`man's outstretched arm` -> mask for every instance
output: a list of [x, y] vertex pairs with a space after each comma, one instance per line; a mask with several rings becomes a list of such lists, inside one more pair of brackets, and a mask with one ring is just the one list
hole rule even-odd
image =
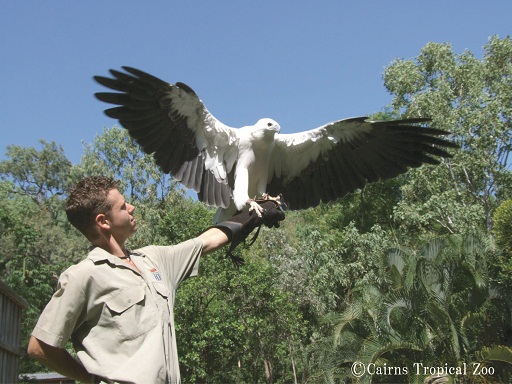
[[47, 367], [65, 376], [79, 381], [83, 383], [94, 383], [94, 376], [87, 372], [83, 366], [76, 360], [64, 349], [51, 346], [31, 336], [28, 347], [28, 355], [32, 358], [34, 358]]
[[216, 250], [229, 243], [230, 239], [230, 234], [229, 236], [226, 230], [222, 230], [218, 228], [210, 228], [197, 237], [203, 241], [203, 254], [207, 254], [212, 252]]

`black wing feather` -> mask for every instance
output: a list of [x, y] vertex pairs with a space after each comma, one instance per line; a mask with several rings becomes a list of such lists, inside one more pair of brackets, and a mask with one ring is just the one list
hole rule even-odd
[[[348, 124], [357, 123], [365, 127], [348, 134], [349, 138], [341, 139], [308, 164], [299, 174], [291, 178], [284, 174], [280, 177], [273, 176], [267, 188], [269, 194], [274, 195], [281, 193], [289, 209], [303, 209], [316, 206], [322, 201], [327, 202], [335, 200], [364, 187], [368, 183], [389, 179], [406, 172], [410, 168], [418, 167], [424, 164], [440, 164], [439, 158], [452, 157], [447, 149], [458, 147], [451, 142], [440, 137], [449, 133], [438, 129], [413, 125], [430, 121], [424, 118], [375, 122], [367, 122], [365, 117], [341, 121], [340, 130], [343, 123]], [[287, 162], [285, 150], [282, 155]]]
[[197, 98], [196, 94], [190, 87], [183, 83], [169, 84], [149, 74], [134, 68], [124, 66], [126, 73], [116, 70], [109, 70], [112, 77], [94, 76], [95, 80], [100, 84], [116, 92], [99, 92], [94, 95], [100, 100], [118, 106], [104, 110], [106, 115], [119, 121], [146, 153], [153, 155], [157, 164], [163, 172], [172, 174], [175, 178], [187, 187], [193, 189], [199, 193], [200, 200], [215, 206], [226, 207], [230, 204], [231, 188], [227, 183], [218, 182], [212, 173], [205, 170], [204, 157], [196, 143], [195, 132], [188, 124], [188, 118], [173, 103], [172, 92], [185, 92]]

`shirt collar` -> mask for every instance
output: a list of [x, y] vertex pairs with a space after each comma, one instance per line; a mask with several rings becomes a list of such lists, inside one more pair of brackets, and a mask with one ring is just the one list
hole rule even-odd
[[[122, 262], [120, 258], [114, 255], [99, 247], [94, 247], [89, 253], [87, 258], [91, 260], [95, 263], [106, 261], [116, 264], [120, 262]], [[144, 255], [138, 252], [134, 251], [128, 251], [130, 256], [144, 256]]]

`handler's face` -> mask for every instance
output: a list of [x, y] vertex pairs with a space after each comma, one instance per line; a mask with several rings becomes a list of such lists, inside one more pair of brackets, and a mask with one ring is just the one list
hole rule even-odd
[[136, 221], [133, 215], [135, 208], [134, 206], [126, 202], [122, 194], [116, 189], [109, 191], [107, 199], [112, 205], [112, 211], [105, 215], [108, 221], [109, 221], [111, 234], [116, 238], [123, 241], [133, 235], [137, 229]]

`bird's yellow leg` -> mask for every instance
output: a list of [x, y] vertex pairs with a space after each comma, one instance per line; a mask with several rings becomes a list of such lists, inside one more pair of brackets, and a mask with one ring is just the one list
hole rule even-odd
[[246, 202], [249, 206], [249, 212], [254, 211], [255, 211], [258, 216], [258, 217], [262, 217], [264, 210], [255, 200], [256, 199], [250, 199]]

